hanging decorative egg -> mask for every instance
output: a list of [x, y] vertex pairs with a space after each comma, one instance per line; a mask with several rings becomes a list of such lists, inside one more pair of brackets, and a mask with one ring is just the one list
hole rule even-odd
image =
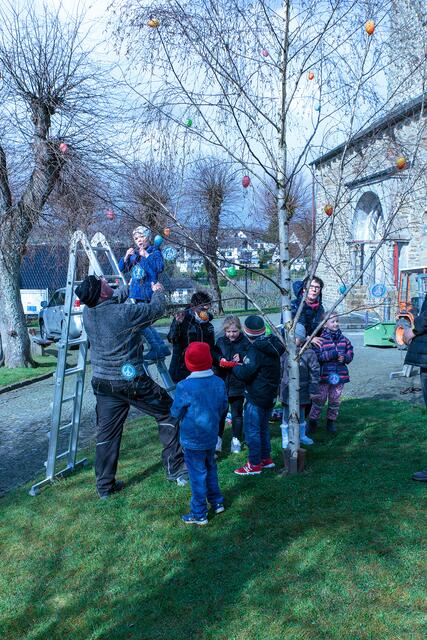
[[396, 166], [398, 170], [404, 170], [407, 166], [407, 161], [405, 157], [401, 156], [396, 159]]
[[249, 176], [248, 175], [244, 175], [242, 179], [242, 186], [245, 188], [249, 187], [251, 183], [251, 180]]
[[59, 145], [59, 149], [61, 153], [65, 154], [66, 153], [68, 149], [68, 145], [64, 142], [61, 142]]
[[338, 291], [340, 295], [344, 295], [346, 293], [347, 289], [346, 284], [345, 286], [344, 284], [339, 287]]
[[366, 33], [370, 36], [374, 33], [375, 29], [375, 22], [372, 20], [368, 20], [365, 24], [365, 29]]
[[198, 313], [199, 317], [202, 321], [207, 321], [209, 320], [209, 316], [207, 312], [203, 310]]
[[163, 258], [167, 261], [171, 261], [175, 260], [178, 254], [177, 250], [173, 247], [169, 246], [164, 249], [163, 254]]
[[262, 49], [260, 53], [262, 57], [266, 57], [265, 58], [269, 57], [269, 52], [266, 48]]
[[231, 266], [226, 269], [226, 271], [227, 275], [232, 278], [236, 276], [237, 275], [237, 271], [235, 267], [233, 266]]
[[327, 216], [331, 216], [333, 213], [333, 206], [330, 204], [326, 204], [324, 207], [324, 211]]
[[108, 220], [112, 220], [116, 217], [115, 216], [114, 212], [110, 209], [108, 210], [107, 210], [105, 215]]
[[190, 118], [189, 117], [186, 121], [185, 126], [189, 128], [192, 126], [193, 122], [194, 121]]
[[316, 112], [320, 112], [321, 111], [321, 107], [320, 103], [316, 103], [314, 107], [314, 108]]
[[171, 233], [171, 232], [170, 228], [164, 228], [163, 233], [163, 234], [165, 237], [169, 237]]
[[161, 235], [156, 235], [154, 238], [154, 245], [158, 247], [161, 245], [164, 239], [163, 238]]
[[309, 71], [308, 74], [308, 78], [310, 81], [313, 80], [315, 76], [313, 71]]
[[160, 22], [157, 18], [151, 17], [150, 18], [147, 23], [147, 26], [154, 29], [159, 27], [160, 23]]

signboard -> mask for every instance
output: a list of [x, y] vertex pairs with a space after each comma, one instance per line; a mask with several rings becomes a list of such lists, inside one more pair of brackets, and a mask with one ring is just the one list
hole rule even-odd
[[25, 315], [37, 315], [41, 309], [41, 301], [48, 301], [49, 298], [48, 293], [48, 289], [21, 289], [20, 291], [22, 304]]

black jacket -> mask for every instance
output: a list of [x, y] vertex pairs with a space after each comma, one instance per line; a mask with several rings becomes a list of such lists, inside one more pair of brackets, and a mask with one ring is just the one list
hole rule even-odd
[[405, 364], [415, 365], [423, 368], [427, 368], [427, 295], [426, 295], [419, 315], [414, 319], [414, 330], [416, 334], [408, 348], [405, 360]]
[[213, 353], [214, 367], [214, 373], [223, 379], [226, 386], [228, 397], [244, 396], [245, 383], [232, 374], [232, 369], [222, 368], [218, 365], [221, 358], [231, 361], [236, 353], [240, 355], [239, 361], [242, 363], [251, 345], [251, 343], [242, 332], [236, 341], [231, 341], [225, 336], [220, 337], [216, 342]]
[[246, 356], [245, 356], [243, 365], [237, 366], [232, 369], [233, 375], [246, 383], [245, 393], [247, 400], [258, 406], [265, 408], [270, 408], [274, 406], [279, 387], [281, 370], [280, 361], [280, 356], [284, 353], [285, 349], [280, 340], [274, 335], [258, 337], [251, 345]]
[[[303, 307], [300, 315], [297, 322], [305, 326], [306, 332], [308, 338], [321, 320], [325, 312], [322, 303], [322, 294], [321, 291], [318, 299], [319, 305], [315, 310], [305, 302], [303, 303]], [[295, 281], [293, 284], [293, 288], [296, 298], [291, 301], [291, 307], [292, 317], [295, 317], [303, 296], [303, 281]]]
[[169, 342], [173, 344], [173, 350], [169, 370], [171, 377], [174, 382], [178, 382], [187, 377], [190, 373], [185, 366], [184, 355], [186, 349], [191, 342], [206, 342], [210, 347], [212, 354], [215, 343], [215, 339], [214, 328], [211, 322], [213, 316], [209, 313], [209, 321], [203, 322], [198, 322], [190, 309], [186, 309], [183, 321], [180, 323], [174, 319], [171, 325], [167, 338]]

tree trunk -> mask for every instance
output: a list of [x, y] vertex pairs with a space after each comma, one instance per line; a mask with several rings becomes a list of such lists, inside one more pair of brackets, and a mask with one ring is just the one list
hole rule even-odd
[[289, 443], [290, 455], [289, 474], [297, 473], [297, 466], [299, 443], [299, 365], [296, 348], [294, 331], [290, 332], [292, 324], [291, 301], [291, 288], [289, 242], [289, 231], [290, 217], [287, 206], [288, 194], [287, 174], [288, 170], [287, 163], [286, 121], [287, 105], [287, 71], [289, 40], [289, 14], [290, 4], [289, 0], [285, 0], [283, 4], [284, 20], [284, 38], [281, 65], [281, 103], [279, 115], [280, 119], [280, 130], [278, 148], [278, 212], [280, 263], [280, 281], [283, 292], [281, 299], [281, 306], [284, 323], [287, 333], [287, 340], [289, 383]]
[[21, 301], [19, 284], [20, 262], [20, 251], [9, 250], [5, 253], [0, 250], [0, 306], [1, 310], [0, 321], [0, 334], [4, 355], [4, 365], [9, 368], [34, 366], [35, 364], [31, 356], [31, 347], [24, 313]]
[[222, 296], [219, 284], [218, 277], [218, 273], [216, 269], [212, 265], [208, 260], [204, 260], [205, 267], [208, 276], [209, 282], [211, 286], [215, 292], [215, 304], [217, 307], [219, 315], [224, 312], [222, 304]]

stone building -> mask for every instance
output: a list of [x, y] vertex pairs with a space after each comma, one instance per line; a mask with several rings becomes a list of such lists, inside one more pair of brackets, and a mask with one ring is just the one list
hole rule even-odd
[[[361, 277], [344, 302], [346, 310], [370, 308], [379, 303], [372, 295], [373, 284], [384, 284], [391, 302], [395, 301], [400, 269], [427, 265], [427, 167], [426, 14], [419, 1], [393, 3], [391, 22], [395, 30], [390, 32], [401, 40], [398, 47], [391, 48], [388, 76], [388, 112], [349, 140], [315, 159], [312, 164], [315, 175], [317, 215], [317, 251], [320, 256], [322, 246], [329, 237], [327, 248], [321, 258], [317, 272], [325, 281], [325, 302], [330, 304], [337, 299], [340, 288]], [[399, 25], [413, 24], [418, 24], [417, 46], [409, 46], [408, 38], [415, 36], [410, 30], [400, 29]], [[334, 210], [330, 219], [325, 215], [324, 206], [329, 203], [333, 204]]]

